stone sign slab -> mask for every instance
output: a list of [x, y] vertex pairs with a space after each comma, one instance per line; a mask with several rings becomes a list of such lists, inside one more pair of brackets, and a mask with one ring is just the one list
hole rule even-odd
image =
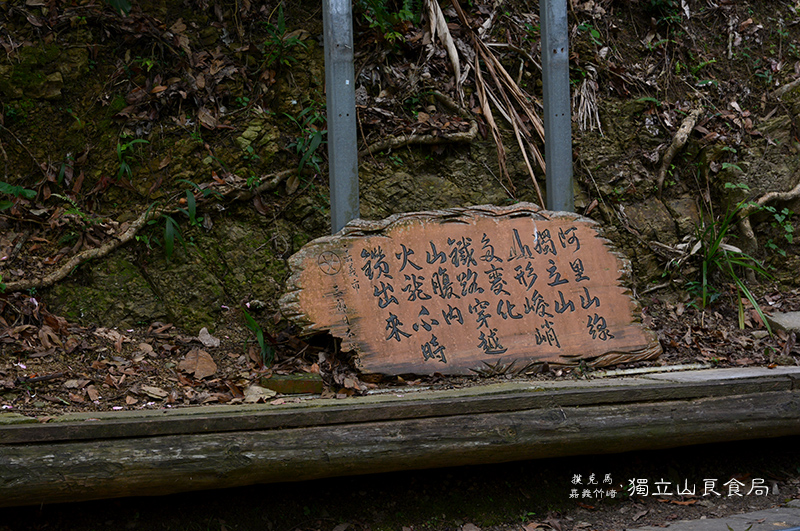
[[522, 203], [507, 207], [485, 206], [395, 215], [382, 221], [354, 220], [336, 235], [311, 241], [289, 260], [293, 272], [281, 304], [284, 314], [309, 333], [327, 330], [342, 340], [342, 351], [354, 351], [358, 369], [367, 373], [400, 374], [473, 374], [473, 369], [516, 360], [518, 366], [534, 362], [569, 365], [582, 362], [597, 366], [655, 358], [662, 352], [654, 333], [642, 327], [639, 307], [623, 283], [629, 279], [630, 264], [600, 236], [596, 222], [573, 213], [544, 211], [532, 204]]

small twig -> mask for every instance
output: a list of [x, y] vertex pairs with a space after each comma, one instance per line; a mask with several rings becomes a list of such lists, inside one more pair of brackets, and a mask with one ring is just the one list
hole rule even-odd
[[506, 48], [510, 50], [515, 52], [523, 57], [527, 61], [533, 63], [541, 72], [541, 66], [529, 53], [522, 49], [512, 44], [504, 43], [486, 43], [486, 46], [492, 48]]
[[[363, 125], [357, 110], [357, 121], [363, 142], [364, 142], [366, 146], [366, 136], [363, 129]], [[369, 152], [370, 156], [372, 160], [373, 164], [377, 165], [377, 162], [372, 152]]]
[[17, 384], [32, 383], [47, 381], [55, 379], [62, 378], [65, 376], [63, 372], [58, 372], [56, 373], [28, 378], [21, 377], [16, 380]]
[[650, 287], [642, 291], [642, 295], [647, 294], [670, 286], [673, 284], [670, 282], [663, 282], [665, 283], [658, 284]]
[[10, 264], [14, 260], [29, 237], [31, 232], [30, 230], [26, 230], [20, 235], [18, 240], [11, 252], [8, 256], [6, 264]]
[[661, 164], [657, 178], [657, 187], [659, 200], [662, 195], [664, 182], [670, 165], [673, 159], [686, 143], [692, 130], [695, 126], [698, 118], [703, 110], [699, 108], [691, 111], [688, 116], [684, 119], [674, 137], [672, 142], [663, 155]]
[[515, 196], [511, 192], [494, 173], [491, 169], [486, 162], [481, 162], [484, 164], [483, 165], [490, 174], [504, 189], [508, 195], [512, 200]]
[[6, 133], [19, 143], [22, 148], [27, 152], [31, 159], [40, 171], [44, 173], [46, 178], [46, 173], [41, 165], [36, 158], [24, 143], [6, 127], [0, 124], [0, 129], [4, 130]]

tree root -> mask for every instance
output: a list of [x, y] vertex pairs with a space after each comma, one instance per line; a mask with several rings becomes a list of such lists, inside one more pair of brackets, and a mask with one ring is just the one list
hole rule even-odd
[[793, 189], [787, 192], [768, 192], [751, 204], [742, 209], [741, 216], [738, 223], [741, 235], [744, 240], [744, 246], [746, 251], [751, 254], [758, 250], [758, 242], [748, 217], [755, 211], [770, 202], [779, 201], [788, 201], [800, 197], [800, 182]]
[[48, 287], [65, 278], [74, 269], [83, 263], [94, 258], [104, 257], [120, 246], [134, 238], [137, 232], [151, 219], [162, 212], [148, 209], [129, 225], [125, 231], [99, 247], [82, 251], [75, 255], [70, 260], [55, 271], [40, 279], [32, 279], [6, 283], [6, 291], [20, 291], [32, 289], [40, 289]]
[[370, 155], [377, 152], [404, 147], [410, 145], [432, 145], [446, 143], [469, 143], [473, 141], [477, 135], [478, 131], [478, 127], [477, 122], [473, 119], [470, 123], [470, 129], [466, 132], [462, 132], [440, 135], [420, 135], [416, 134], [404, 135], [389, 138], [383, 141], [371, 145], [358, 153], [359, 157]]
[[785, 94], [790, 91], [796, 88], [800, 87], [800, 77], [791, 82], [782, 86], [775, 90], [769, 95], [776, 98], [781, 98]]
[[436, 91], [432, 94], [442, 105], [450, 111], [458, 114], [459, 116], [470, 120], [470, 129], [466, 132], [462, 132], [439, 135], [417, 135], [415, 134], [392, 137], [368, 146], [357, 154], [360, 157], [371, 155], [380, 151], [396, 149], [410, 145], [433, 145], [445, 143], [469, 143], [473, 141], [477, 135], [478, 131], [478, 125], [471, 115], [445, 94]]
[[672, 160], [688, 141], [689, 135], [695, 126], [698, 118], [703, 110], [698, 108], [691, 111], [688, 116], [684, 119], [674, 137], [672, 142], [663, 155], [657, 178], [657, 182], [658, 198], [660, 199], [662, 195], [664, 182]]
[[[47, 288], [64, 279], [77, 267], [90, 260], [103, 257], [120, 247], [134, 238], [139, 231], [151, 220], [155, 219], [164, 214], [168, 215], [180, 212], [178, 208], [170, 209], [148, 208], [119, 235], [113, 237], [108, 241], [98, 247], [79, 252], [63, 265], [43, 278], [39, 279], [30, 279], [5, 283], [6, 291], [11, 292]], [[224, 190], [218, 190], [223, 198], [231, 200], [248, 200], [258, 193], [274, 190], [281, 182], [297, 171], [293, 169], [273, 174], [269, 180], [265, 180], [254, 189], [245, 189], [235, 184], [226, 183]]]

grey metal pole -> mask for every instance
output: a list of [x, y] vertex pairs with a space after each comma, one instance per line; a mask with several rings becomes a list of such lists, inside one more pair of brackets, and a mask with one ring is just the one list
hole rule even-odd
[[545, 141], [546, 185], [547, 209], [557, 211], [574, 211], [574, 197], [572, 179], [572, 149], [570, 103], [568, 29], [566, 0], [540, 0], [541, 52], [542, 56]]
[[348, 221], [360, 217], [357, 150], [353, 34], [351, 0], [323, 0], [323, 21], [325, 60], [327, 123], [332, 233], [337, 233]]

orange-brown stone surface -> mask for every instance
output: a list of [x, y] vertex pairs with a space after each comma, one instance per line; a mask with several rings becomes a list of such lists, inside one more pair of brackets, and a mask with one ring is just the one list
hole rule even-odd
[[310, 332], [328, 330], [342, 341], [342, 350], [355, 350], [357, 367], [364, 372], [391, 374], [472, 374], [471, 369], [517, 360], [517, 367], [534, 362], [574, 365], [582, 360], [593, 366], [655, 358], [662, 352], [655, 336], [641, 325], [638, 307], [623, 283], [629, 276], [629, 265], [599, 234], [596, 222], [571, 213], [542, 211], [534, 205], [522, 203], [509, 207], [486, 206], [396, 215], [381, 221], [354, 220], [335, 236], [313, 240], [289, 260], [293, 271], [288, 292], [280, 302], [285, 314]]

